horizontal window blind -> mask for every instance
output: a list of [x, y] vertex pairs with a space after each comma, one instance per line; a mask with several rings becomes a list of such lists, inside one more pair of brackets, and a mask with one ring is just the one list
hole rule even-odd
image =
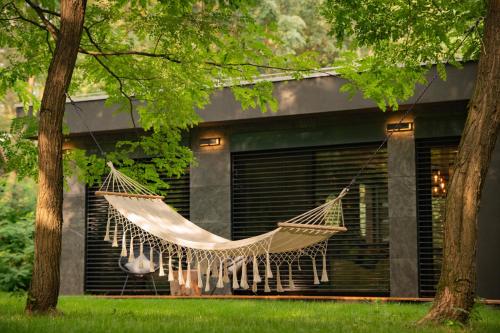
[[[99, 187], [93, 186], [86, 189], [86, 244], [85, 277], [85, 292], [95, 294], [115, 294], [120, 293], [125, 282], [126, 274], [118, 267], [118, 261], [120, 257], [121, 247], [113, 248], [109, 242], [103, 241], [106, 226], [108, 205], [106, 200], [102, 196], [94, 196]], [[180, 178], [172, 178], [162, 177], [170, 186], [165, 199], [166, 202], [177, 210], [180, 214], [189, 219], [189, 175], [185, 175]], [[154, 294], [153, 283], [149, 280], [139, 280], [129, 279], [124, 294]], [[165, 277], [159, 278], [157, 272], [154, 276], [158, 293], [165, 294], [169, 294], [169, 285]], [[139, 253], [138, 244], [135, 253]], [[144, 251], [148, 255], [148, 251]]]
[[[277, 222], [286, 220], [325, 202], [328, 197], [337, 195], [348, 184], [379, 144], [366, 144], [245, 152], [232, 153], [232, 237], [236, 240], [261, 234], [276, 228]], [[301, 259], [300, 265], [302, 270], [297, 272], [294, 276], [297, 289], [291, 292], [305, 294], [389, 295], [389, 250], [387, 166], [387, 152], [384, 147], [370, 163], [343, 201], [343, 207], [347, 232], [333, 237], [329, 240], [327, 266], [330, 282], [319, 286], [313, 285], [312, 262], [305, 258]], [[317, 267], [322, 267], [319, 258]]]
[[436, 287], [439, 280], [442, 261], [443, 237], [442, 225], [445, 212], [445, 203], [448, 183], [453, 171], [453, 163], [458, 148], [459, 138], [454, 137], [450, 138], [416, 140], [417, 189], [418, 247], [419, 281], [419, 292], [421, 297], [433, 297], [436, 291]]

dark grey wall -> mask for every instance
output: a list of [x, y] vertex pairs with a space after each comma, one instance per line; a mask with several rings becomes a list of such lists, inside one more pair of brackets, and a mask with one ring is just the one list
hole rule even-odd
[[[328, 112], [375, 108], [374, 102], [363, 99], [359, 94], [351, 100], [346, 93], [339, 93], [339, 88], [345, 81], [337, 76], [320, 76], [304, 79], [300, 81], [289, 80], [275, 81], [275, 95], [279, 102], [279, 111], [275, 113], [271, 112], [263, 113], [259, 110], [254, 109], [243, 111], [232, 95], [228, 87], [214, 94], [210, 104], [198, 112], [206, 124], [212, 123], [273, 118], [285, 116], [308, 115]], [[82, 111], [80, 115], [71, 104], [67, 104], [65, 119], [71, 134], [82, 134], [88, 132], [85, 122], [93, 132], [125, 130], [133, 127], [129, 112], [117, 112], [117, 106], [105, 106], [105, 96], [76, 100]], [[423, 97], [420, 103], [434, 103], [461, 100], [466, 100], [471, 96], [477, 67], [475, 63], [468, 63], [460, 70], [449, 66], [447, 82], [436, 80]], [[422, 90], [424, 86], [418, 85], [416, 89], [416, 94]], [[134, 118], [138, 120], [138, 116], [134, 112]], [[411, 104], [413, 99], [405, 103]], [[18, 113], [23, 113], [19, 108]], [[432, 71], [429, 76], [433, 75]]]
[[[349, 99], [348, 95], [339, 92], [339, 88], [344, 84], [345, 80], [334, 76], [305, 79], [300, 81], [292, 81], [276, 82], [275, 87], [275, 95], [279, 102], [279, 110], [275, 113], [269, 112], [263, 113], [258, 110], [242, 110], [240, 105], [234, 100], [228, 88], [215, 94], [212, 99], [211, 104], [199, 112], [200, 116], [207, 122], [214, 122], [238, 120], [270, 118], [270, 117], [320, 113], [328, 112], [372, 108], [377, 107], [374, 103], [364, 99], [358, 94], [353, 99]], [[462, 70], [449, 67], [447, 81], [436, 80], [423, 97], [420, 103], [433, 103], [467, 99], [471, 97], [476, 71], [476, 63], [467, 63]], [[418, 85], [416, 89], [416, 96], [422, 90], [423, 86]], [[411, 104], [415, 98], [413, 98], [404, 104]], [[429, 74], [429, 78], [434, 75], [434, 70]]]

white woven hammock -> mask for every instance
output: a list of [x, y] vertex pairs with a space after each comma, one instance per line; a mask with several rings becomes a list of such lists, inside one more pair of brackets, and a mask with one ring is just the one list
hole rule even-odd
[[[346, 188], [336, 197], [315, 208], [284, 222], [279, 223], [275, 230], [255, 237], [234, 241], [229, 240], [204, 230], [183, 217], [162, 201], [163, 197], [156, 195], [145, 187], [117, 170], [109, 161], [108, 165], [111, 169], [100, 190], [95, 194], [104, 196], [109, 205], [105, 240], [110, 241], [112, 232], [112, 247], [118, 247], [120, 238], [122, 250], [121, 256], [128, 257], [129, 262], [135, 260], [134, 244], [139, 244], [139, 257], [143, 258], [144, 244], [149, 248], [150, 270], [154, 271], [154, 250], [159, 254], [160, 277], [165, 275], [164, 256], [168, 259], [168, 281], [174, 281], [173, 260], [177, 260], [179, 284], [191, 289], [191, 269], [196, 270], [198, 287], [203, 288], [202, 274], [205, 273], [205, 290], [210, 291], [210, 276], [217, 277], [217, 288], [223, 288], [225, 283], [230, 283], [229, 273], [232, 272], [232, 289], [248, 289], [251, 282], [253, 291], [257, 292], [257, 284], [262, 281], [260, 270], [264, 266], [264, 292], [270, 292], [269, 279], [276, 277], [276, 288], [279, 293], [285, 291], [281, 281], [280, 266], [288, 265], [288, 289], [294, 289], [293, 274], [293, 263], [299, 261], [301, 256], [308, 256], [312, 259], [314, 284], [328, 281], [326, 266], [326, 252], [328, 238], [337, 233], [346, 231], [344, 224], [341, 199], [347, 192]], [[315, 258], [322, 255], [322, 275], [318, 276]], [[252, 281], [247, 276], [247, 264], [252, 264]], [[184, 278], [183, 267], [187, 270]], [[238, 280], [238, 271], [242, 271]]]

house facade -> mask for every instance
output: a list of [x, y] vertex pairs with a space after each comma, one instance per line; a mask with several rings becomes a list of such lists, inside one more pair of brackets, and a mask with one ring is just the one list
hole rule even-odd
[[[216, 93], [207, 107], [198, 111], [204, 121], [186, 135], [186, 143], [194, 152], [197, 162], [182, 178], [169, 180], [171, 185], [166, 201], [194, 223], [221, 236], [236, 240], [273, 230], [277, 223], [309, 209], [344, 188], [363, 165], [368, 164], [343, 202], [347, 232], [333, 237], [329, 242], [327, 267], [331, 282], [317, 286], [312, 284], [311, 261], [302, 260], [294, 291], [286, 289], [287, 294], [428, 297], [434, 295], [442, 258], [442, 225], [446, 192], [476, 75], [476, 63], [467, 63], [462, 70], [450, 68], [447, 81], [436, 80], [404, 122], [409, 124], [409, 130], [394, 132], [372, 161], [370, 155], [379, 147], [391, 126], [399, 121], [402, 112], [380, 112], [373, 103], [357, 95], [352, 100], [338, 90], [344, 81], [338, 77], [319, 74], [297, 81], [286, 78], [274, 78], [275, 94], [279, 101], [279, 112], [262, 113], [258, 110], [242, 110], [227, 88]], [[107, 207], [102, 198], [94, 196], [96, 188], [71, 181], [64, 198], [64, 218], [61, 272], [61, 294], [113, 294], [121, 291], [125, 277], [118, 267], [119, 251], [103, 241]], [[500, 254], [500, 207], [497, 193], [500, 189], [500, 144], [496, 144], [484, 189], [479, 218], [478, 279], [477, 292], [480, 297], [500, 300], [500, 266], [497, 259]], [[135, 136], [128, 113], [113, 113], [113, 108], [104, 106], [105, 96], [76, 100], [81, 112], [80, 116], [71, 104], [67, 105], [66, 122], [70, 130], [64, 148], [78, 147], [96, 151], [89, 128], [105, 149], [111, 149], [116, 141]], [[140, 281], [128, 284], [125, 293], [152, 293], [151, 283]], [[160, 293], [169, 293], [166, 278], [156, 277]], [[412, 104], [411, 100], [400, 106], [403, 111]], [[415, 91], [417, 96], [423, 87], [418, 86]]]

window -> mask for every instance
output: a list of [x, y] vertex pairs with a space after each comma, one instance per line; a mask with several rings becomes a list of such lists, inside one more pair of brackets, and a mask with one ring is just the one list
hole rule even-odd
[[439, 279], [442, 261], [443, 237], [443, 223], [445, 211], [445, 203], [448, 183], [453, 172], [453, 162], [456, 155], [459, 138], [451, 138], [420, 140], [416, 141], [417, 187], [418, 246], [419, 266], [419, 292], [421, 297], [430, 297], [434, 296]]
[[[275, 229], [276, 223], [295, 216], [324, 202], [329, 196], [336, 195], [347, 185], [376, 148], [378, 144], [365, 144], [291, 149], [232, 153], [232, 235], [235, 240], [257, 235]], [[349, 193], [343, 200], [344, 215], [347, 232], [333, 237], [329, 242], [328, 261], [329, 283], [316, 286], [312, 283], [312, 264], [310, 260], [301, 259], [302, 271], [295, 275], [297, 292], [313, 294], [385, 295], [389, 294], [389, 261], [387, 185], [387, 151], [383, 149], [367, 167]]]

